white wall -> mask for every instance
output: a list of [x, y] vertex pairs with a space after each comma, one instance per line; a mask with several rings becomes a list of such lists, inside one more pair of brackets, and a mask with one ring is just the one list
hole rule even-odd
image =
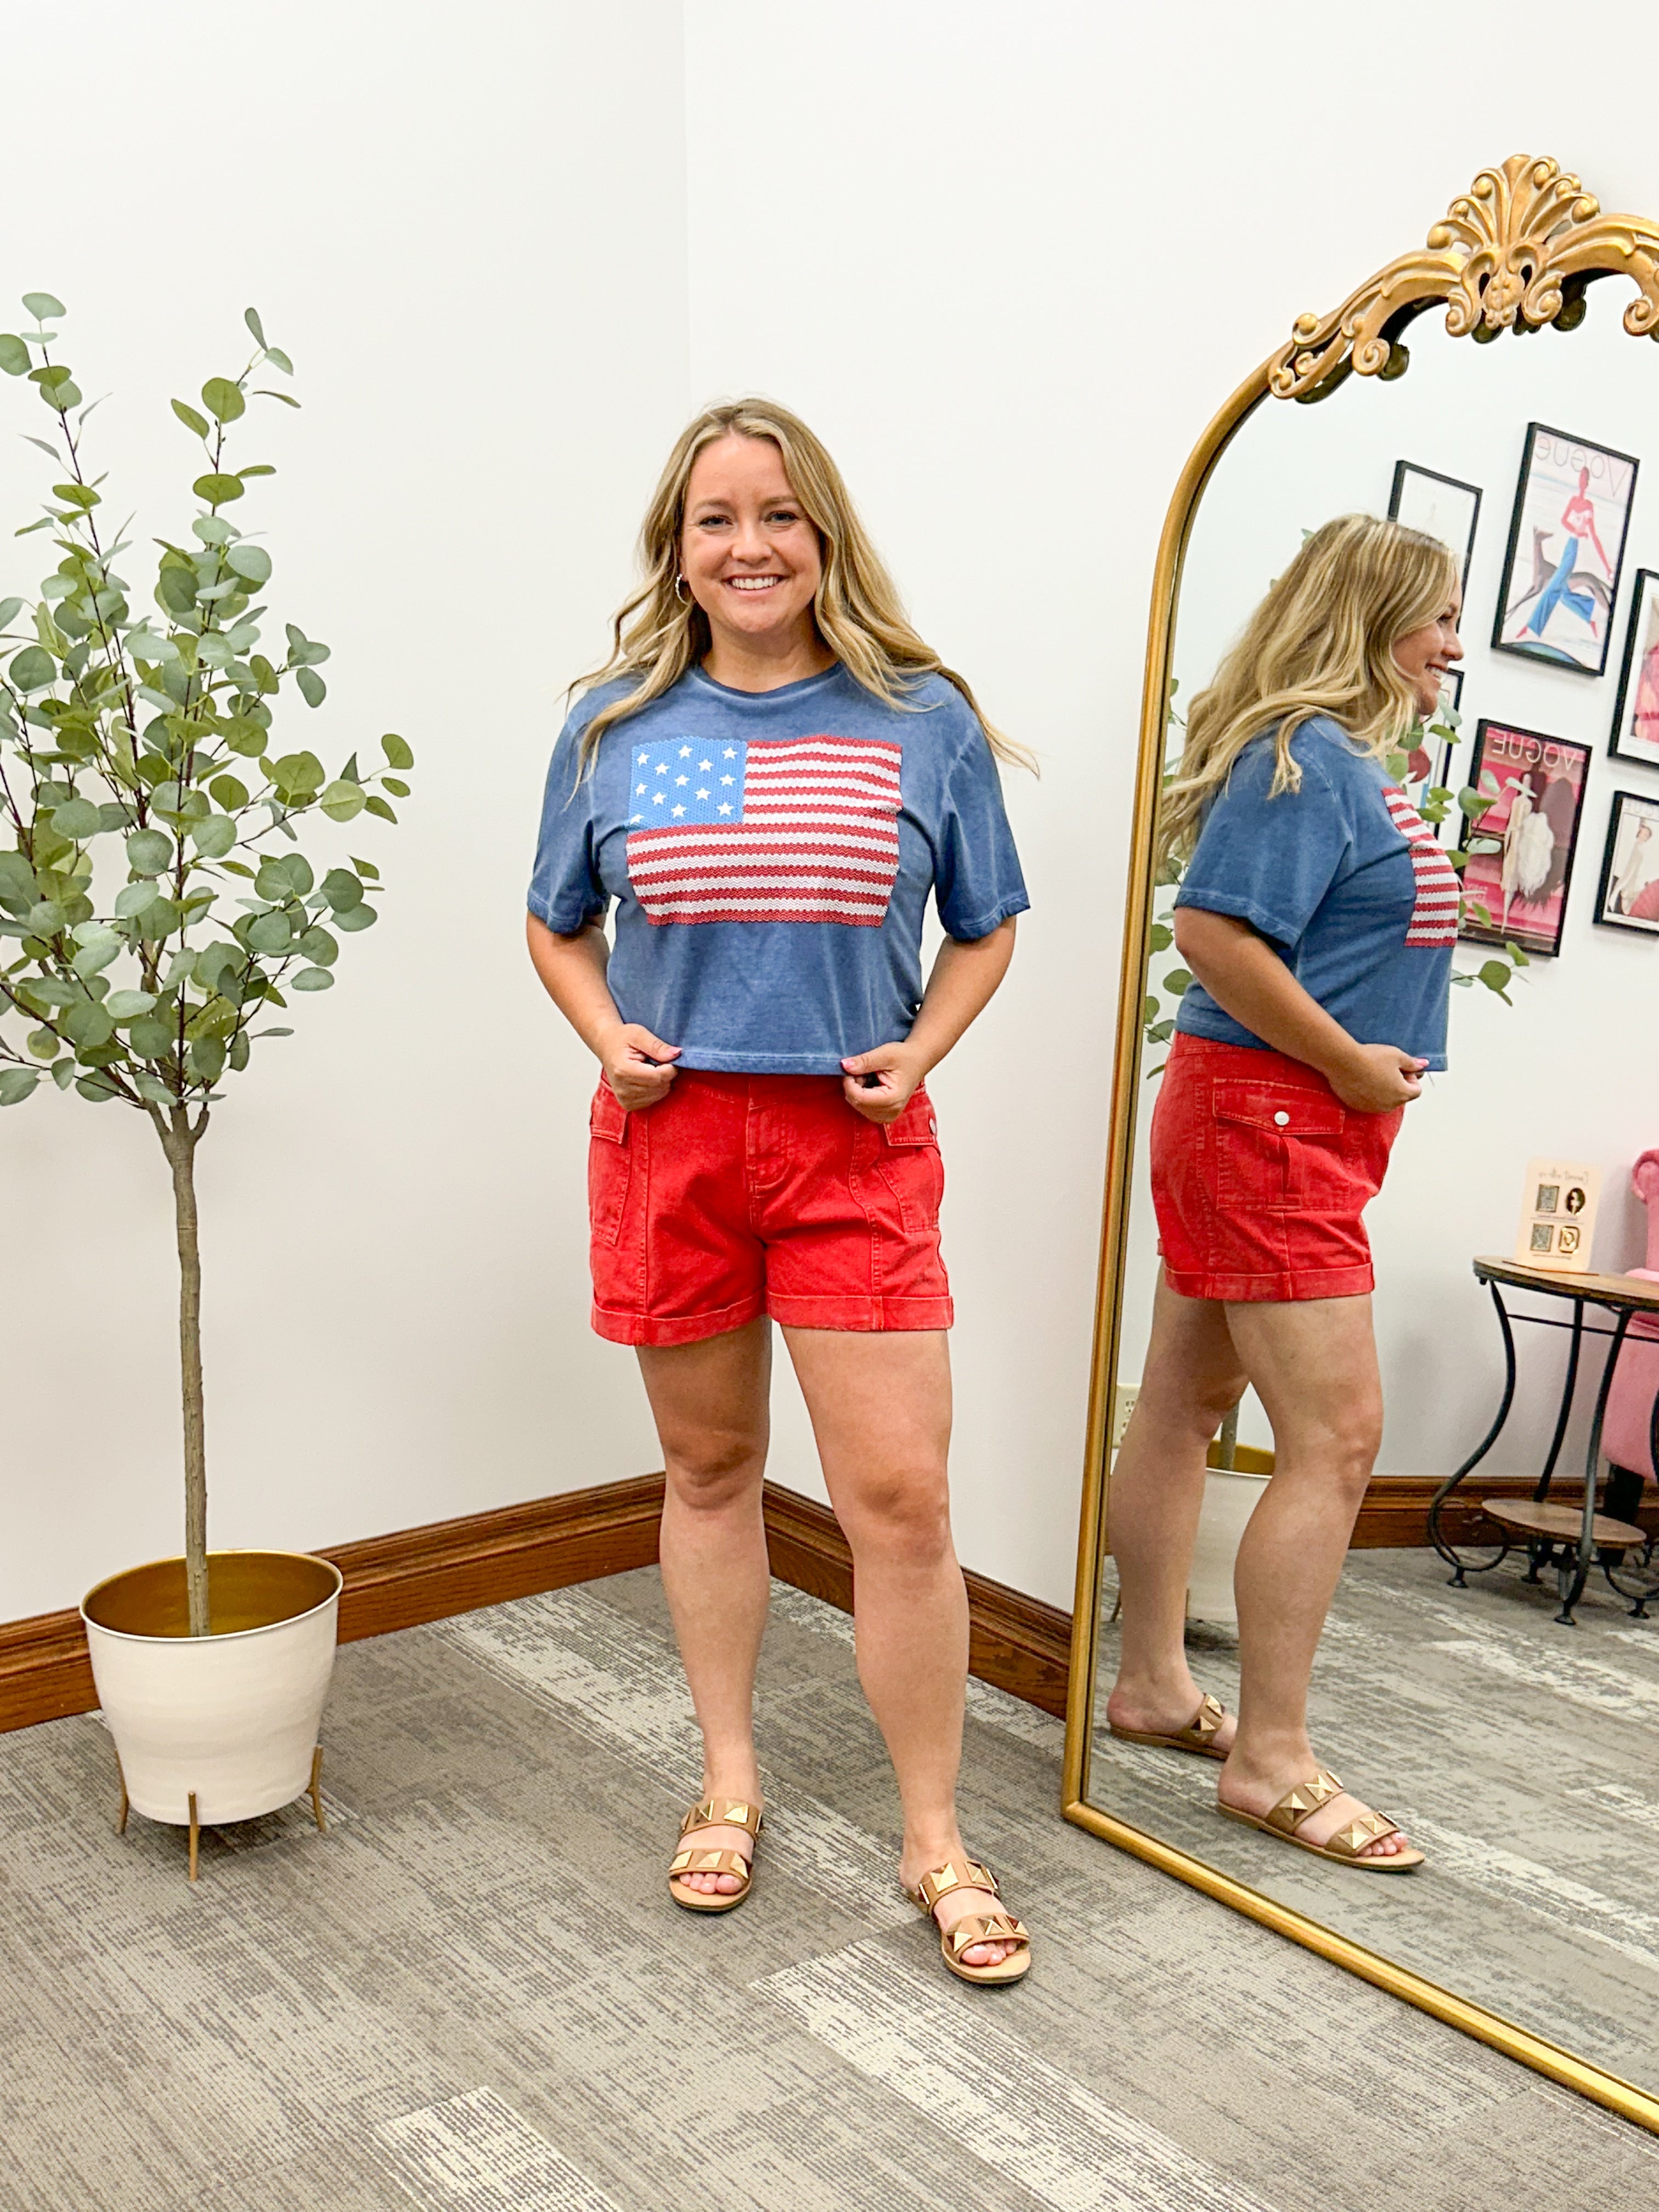
[[[46, 286], [70, 306], [65, 334], [88, 393], [114, 392], [88, 428], [149, 532], [185, 526], [192, 445], [167, 404], [246, 353], [241, 310], [252, 300], [295, 362], [301, 414], [272, 407], [258, 435], [281, 471], [256, 501], [276, 560], [271, 605], [333, 647], [328, 704], [296, 736], [336, 761], [387, 728], [406, 734], [419, 763], [403, 827], [351, 834], [386, 872], [380, 925], [343, 943], [337, 989], [297, 1007], [295, 1036], [234, 1081], [200, 1154], [213, 1533], [223, 1543], [325, 1543], [640, 1472], [658, 1463], [628, 1357], [588, 1336], [583, 1279], [586, 1057], [561, 1037], [522, 953], [523, 893], [561, 684], [599, 653], [648, 488], [686, 409], [681, 24], [677, 4], [344, 8], [296, 0], [275, 11], [101, 0], [77, 15], [67, 78], [62, 25], [21, 14], [8, 21], [8, 200], [0, 301]], [[46, 1094], [0, 1118], [6, 1269], [0, 1618], [72, 1602], [97, 1575], [179, 1547], [173, 1263], [165, 1164], [138, 1115]], [[9, 529], [33, 512], [49, 465], [15, 436], [46, 410], [9, 380], [0, 389], [0, 591], [26, 587], [51, 564]]]
[[[216, 1535], [223, 1541], [322, 1542], [643, 1470], [655, 1457], [629, 1355], [586, 1337], [580, 1188], [586, 1070], [538, 1001], [516, 939], [538, 785], [563, 680], [597, 653], [651, 477], [682, 415], [712, 392], [759, 386], [802, 409], [837, 451], [927, 633], [1046, 762], [1042, 784], [1009, 783], [1035, 902], [1007, 990], [937, 1081], [951, 1157], [947, 1245], [959, 1301], [958, 1533], [969, 1564], [1050, 1600], [1070, 1601], [1127, 805], [1147, 585], [1168, 489], [1201, 423], [1302, 308], [1324, 305], [1421, 233], [1480, 164], [1522, 146], [1555, 151], [1612, 204], [1659, 210], [1659, 166], [1638, 109], [1539, 67], [1559, 27], [1538, 0], [1507, 10], [1503, 40], [1425, 0], [1304, 31], [1206, 0], [1172, 11], [779, 0], [758, 19], [708, 3], [327, 9], [304, 0], [260, 17], [161, 0], [141, 10], [100, 0], [75, 19], [81, 98], [97, 125], [58, 152], [58, 30], [21, 17], [9, 28], [9, 214], [0, 299], [45, 284], [66, 299], [89, 387], [118, 393], [94, 424], [149, 515], [187, 448], [164, 403], [218, 365], [250, 298], [297, 361], [306, 413], [271, 426], [278, 604], [332, 644], [330, 748], [400, 727], [422, 763], [405, 828], [376, 841], [391, 883], [380, 928], [346, 945], [340, 983], [228, 1102], [204, 1153]], [[0, 1118], [8, 1275], [0, 1616], [69, 1602], [98, 1572], [174, 1547], [170, 1255], [161, 1167], [143, 1126], [48, 1098]], [[1631, 83], [1655, 58], [1650, 18], [1622, 0], [1597, 25]], [[31, 448], [0, 457], [7, 514], [33, 494]], [[811, 1487], [798, 1431], [786, 1429], [777, 1472]], [[1479, 96], [1457, 91], [1462, 56], [1479, 53]], [[180, 58], [200, 39], [210, 98]]]

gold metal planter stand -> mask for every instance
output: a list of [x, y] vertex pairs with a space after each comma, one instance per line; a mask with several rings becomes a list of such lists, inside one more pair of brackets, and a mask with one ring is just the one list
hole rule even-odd
[[[188, 1880], [194, 1884], [198, 1879], [199, 1844], [201, 1824], [198, 1817], [197, 1792], [191, 1791], [188, 1797]], [[326, 1834], [328, 1830], [320, 1793], [320, 1778], [323, 1754], [320, 1744], [314, 1749], [307, 1791], [318, 1832]], [[115, 1833], [119, 1837], [126, 1832], [131, 1810], [130, 1802], [118, 1753], [118, 1774], [120, 1778], [120, 1800]]]

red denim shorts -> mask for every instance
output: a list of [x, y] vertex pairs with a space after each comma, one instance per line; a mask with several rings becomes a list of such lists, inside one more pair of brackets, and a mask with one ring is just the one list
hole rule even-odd
[[895, 1122], [878, 1126], [848, 1106], [838, 1077], [735, 1075], [683, 1071], [659, 1103], [625, 1114], [602, 1079], [590, 1115], [589, 1182], [593, 1330], [612, 1342], [672, 1346], [714, 1336], [768, 1315], [786, 1325], [858, 1332], [948, 1328], [954, 1318], [938, 1226], [944, 1180], [933, 1107], [919, 1088]]
[[1166, 1279], [1175, 1291], [1188, 1297], [1246, 1302], [1286, 1302], [1364, 1295], [1375, 1282], [1362, 1211], [1380, 1188], [1404, 1108], [1373, 1114], [1346, 1109], [1316, 1070], [1279, 1053], [1176, 1034], [1155, 1106], [1151, 1133], [1151, 1177]]

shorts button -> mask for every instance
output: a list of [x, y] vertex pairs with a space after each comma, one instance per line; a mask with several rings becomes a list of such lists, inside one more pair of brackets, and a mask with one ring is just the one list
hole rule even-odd
[[1273, 1119], [1276, 1125], [1282, 1127], [1287, 1126], [1291, 1118], [1287, 1111], [1280, 1110], [1274, 1114]]

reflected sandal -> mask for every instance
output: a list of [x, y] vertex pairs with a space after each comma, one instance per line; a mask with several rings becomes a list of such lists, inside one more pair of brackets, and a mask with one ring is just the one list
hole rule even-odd
[[1219, 1802], [1218, 1808], [1224, 1817], [1280, 1838], [1314, 1855], [1358, 1870], [1402, 1875], [1426, 1863], [1424, 1853], [1411, 1848], [1387, 1856], [1364, 1856], [1372, 1843], [1401, 1832], [1397, 1824], [1380, 1812], [1368, 1809], [1320, 1844], [1304, 1839], [1297, 1832], [1302, 1822], [1340, 1792], [1342, 1786], [1334, 1775], [1322, 1768], [1311, 1779], [1294, 1788], [1263, 1818]]
[[[965, 1914], [949, 1929], [939, 1928], [941, 1956], [947, 1969], [957, 1978], [974, 1984], [1002, 1984], [1022, 1980], [1030, 1965], [1030, 1940], [1028, 1930], [1017, 1918], [1000, 1911]], [[922, 1875], [915, 1889], [905, 1887], [905, 1894], [931, 1921], [939, 1899], [957, 1887], [981, 1890], [1000, 1898], [1000, 1885], [989, 1869], [977, 1862], [950, 1860]], [[985, 1942], [1016, 1943], [1023, 1948], [999, 1963], [975, 1966], [963, 1961], [963, 1951]]]
[[1224, 1707], [1211, 1695], [1204, 1694], [1195, 1717], [1184, 1729], [1174, 1733], [1147, 1732], [1121, 1728], [1109, 1722], [1109, 1734], [1121, 1740], [1142, 1746], [1167, 1748], [1196, 1754], [1219, 1761], [1226, 1759], [1227, 1752], [1217, 1747], [1213, 1740], [1226, 1716]]
[[[706, 1913], [722, 1913], [734, 1909], [745, 1900], [752, 1886], [752, 1863], [732, 1850], [683, 1849], [675, 1855], [667, 1874], [672, 1899], [684, 1910]], [[715, 1826], [741, 1827], [757, 1841], [763, 1825], [762, 1808], [750, 1802], [708, 1798], [691, 1806], [681, 1822], [680, 1835]], [[741, 1878], [741, 1887], [731, 1893], [707, 1893], [683, 1887], [683, 1877], [690, 1874], [726, 1875]]]

